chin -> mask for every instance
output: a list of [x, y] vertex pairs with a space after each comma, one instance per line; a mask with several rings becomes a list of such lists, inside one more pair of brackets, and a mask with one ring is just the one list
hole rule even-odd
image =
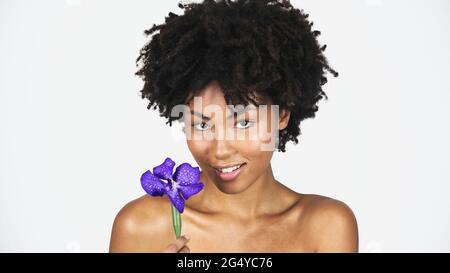
[[238, 180], [240, 179], [233, 181], [221, 182], [223, 181], [214, 181], [214, 183], [219, 190], [224, 193], [227, 194], [233, 195], [234, 194], [238, 194], [246, 190], [250, 185], [245, 185], [241, 183], [243, 182]]

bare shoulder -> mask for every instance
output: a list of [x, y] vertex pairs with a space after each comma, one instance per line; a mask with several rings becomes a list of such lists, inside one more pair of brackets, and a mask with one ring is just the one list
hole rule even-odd
[[169, 207], [168, 201], [163, 198], [153, 198], [146, 195], [127, 203], [118, 213], [114, 221], [112, 231], [109, 252], [161, 252], [167, 243], [168, 236], [167, 231], [170, 231], [170, 220], [167, 211]]
[[300, 204], [302, 212], [300, 218], [301, 224], [311, 241], [311, 244], [316, 252], [358, 252], [358, 230], [356, 218], [353, 212], [344, 202], [327, 197], [318, 195], [304, 195]]

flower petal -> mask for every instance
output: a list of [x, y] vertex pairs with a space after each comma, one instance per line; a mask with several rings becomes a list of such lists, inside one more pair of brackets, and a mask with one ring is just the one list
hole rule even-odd
[[179, 185], [183, 185], [185, 186], [199, 183], [200, 181], [200, 172], [199, 167], [193, 167], [188, 163], [182, 163], [177, 167], [174, 175], [173, 178]]
[[183, 198], [181, 196], [179, 192], [179, 191], [174, 188], [169, 188], [171, 187], [167, 185], [165, 188], [166, 193], [168, 196], [171, 202], [177, 210], [181, 213], [183, 213], [184, 209], [185, 202]]
[[142, 187], [149, 195], [154, 196], [162, 196], [164, 193], [164, 186], [166, 184], [148, 170], [146, 172], [142, 174], [141, 179], [141, 185]]
[[196, 194], [201, 191], [204, 187], [204, 184], [202, 183], [194, 183], [196, 184], [188, 185], [178, 185], [179, 190], [182, 194], [185, 200], [186, 200], [191, 196]]
[[169, 158], [166, 158], [164, 162], [160, 165], [156, 167], [153, 168], [153, 173], [158, 177], [162, 179], [166, 179], [167, 180], [172, 179], [172, 175], [174, 166], [175, 166], [175, 162]]

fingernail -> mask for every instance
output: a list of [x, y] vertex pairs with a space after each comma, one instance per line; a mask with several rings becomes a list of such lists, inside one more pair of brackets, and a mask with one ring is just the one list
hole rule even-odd
[[183, 236], [188, 240], [190, 240], [190, 236], [186, 235]]

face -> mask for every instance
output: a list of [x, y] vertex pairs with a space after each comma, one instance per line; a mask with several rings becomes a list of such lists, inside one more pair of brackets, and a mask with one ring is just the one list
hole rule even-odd
[[[187, 104], [189, 112], [184, 115], [185, 131], [189, 150], [202, 170], [202, 174], [215, 184], [220, 191], [229, 194], [234, 194], [244, 191], [249, 187], [260, 177], [266, 174], [269, 169], [273, 151], [276, 134], [287, 126], [290, 112], [284, 111], [278, 115], [274, 114], [275, 107], [269, 103], [267, 107], [251, 105], [240, 108], [236, 106], [227, 105], [222, 90], [215, 81], [202, 90]], [[272, 149], [266, 148], [272, 145]]]

